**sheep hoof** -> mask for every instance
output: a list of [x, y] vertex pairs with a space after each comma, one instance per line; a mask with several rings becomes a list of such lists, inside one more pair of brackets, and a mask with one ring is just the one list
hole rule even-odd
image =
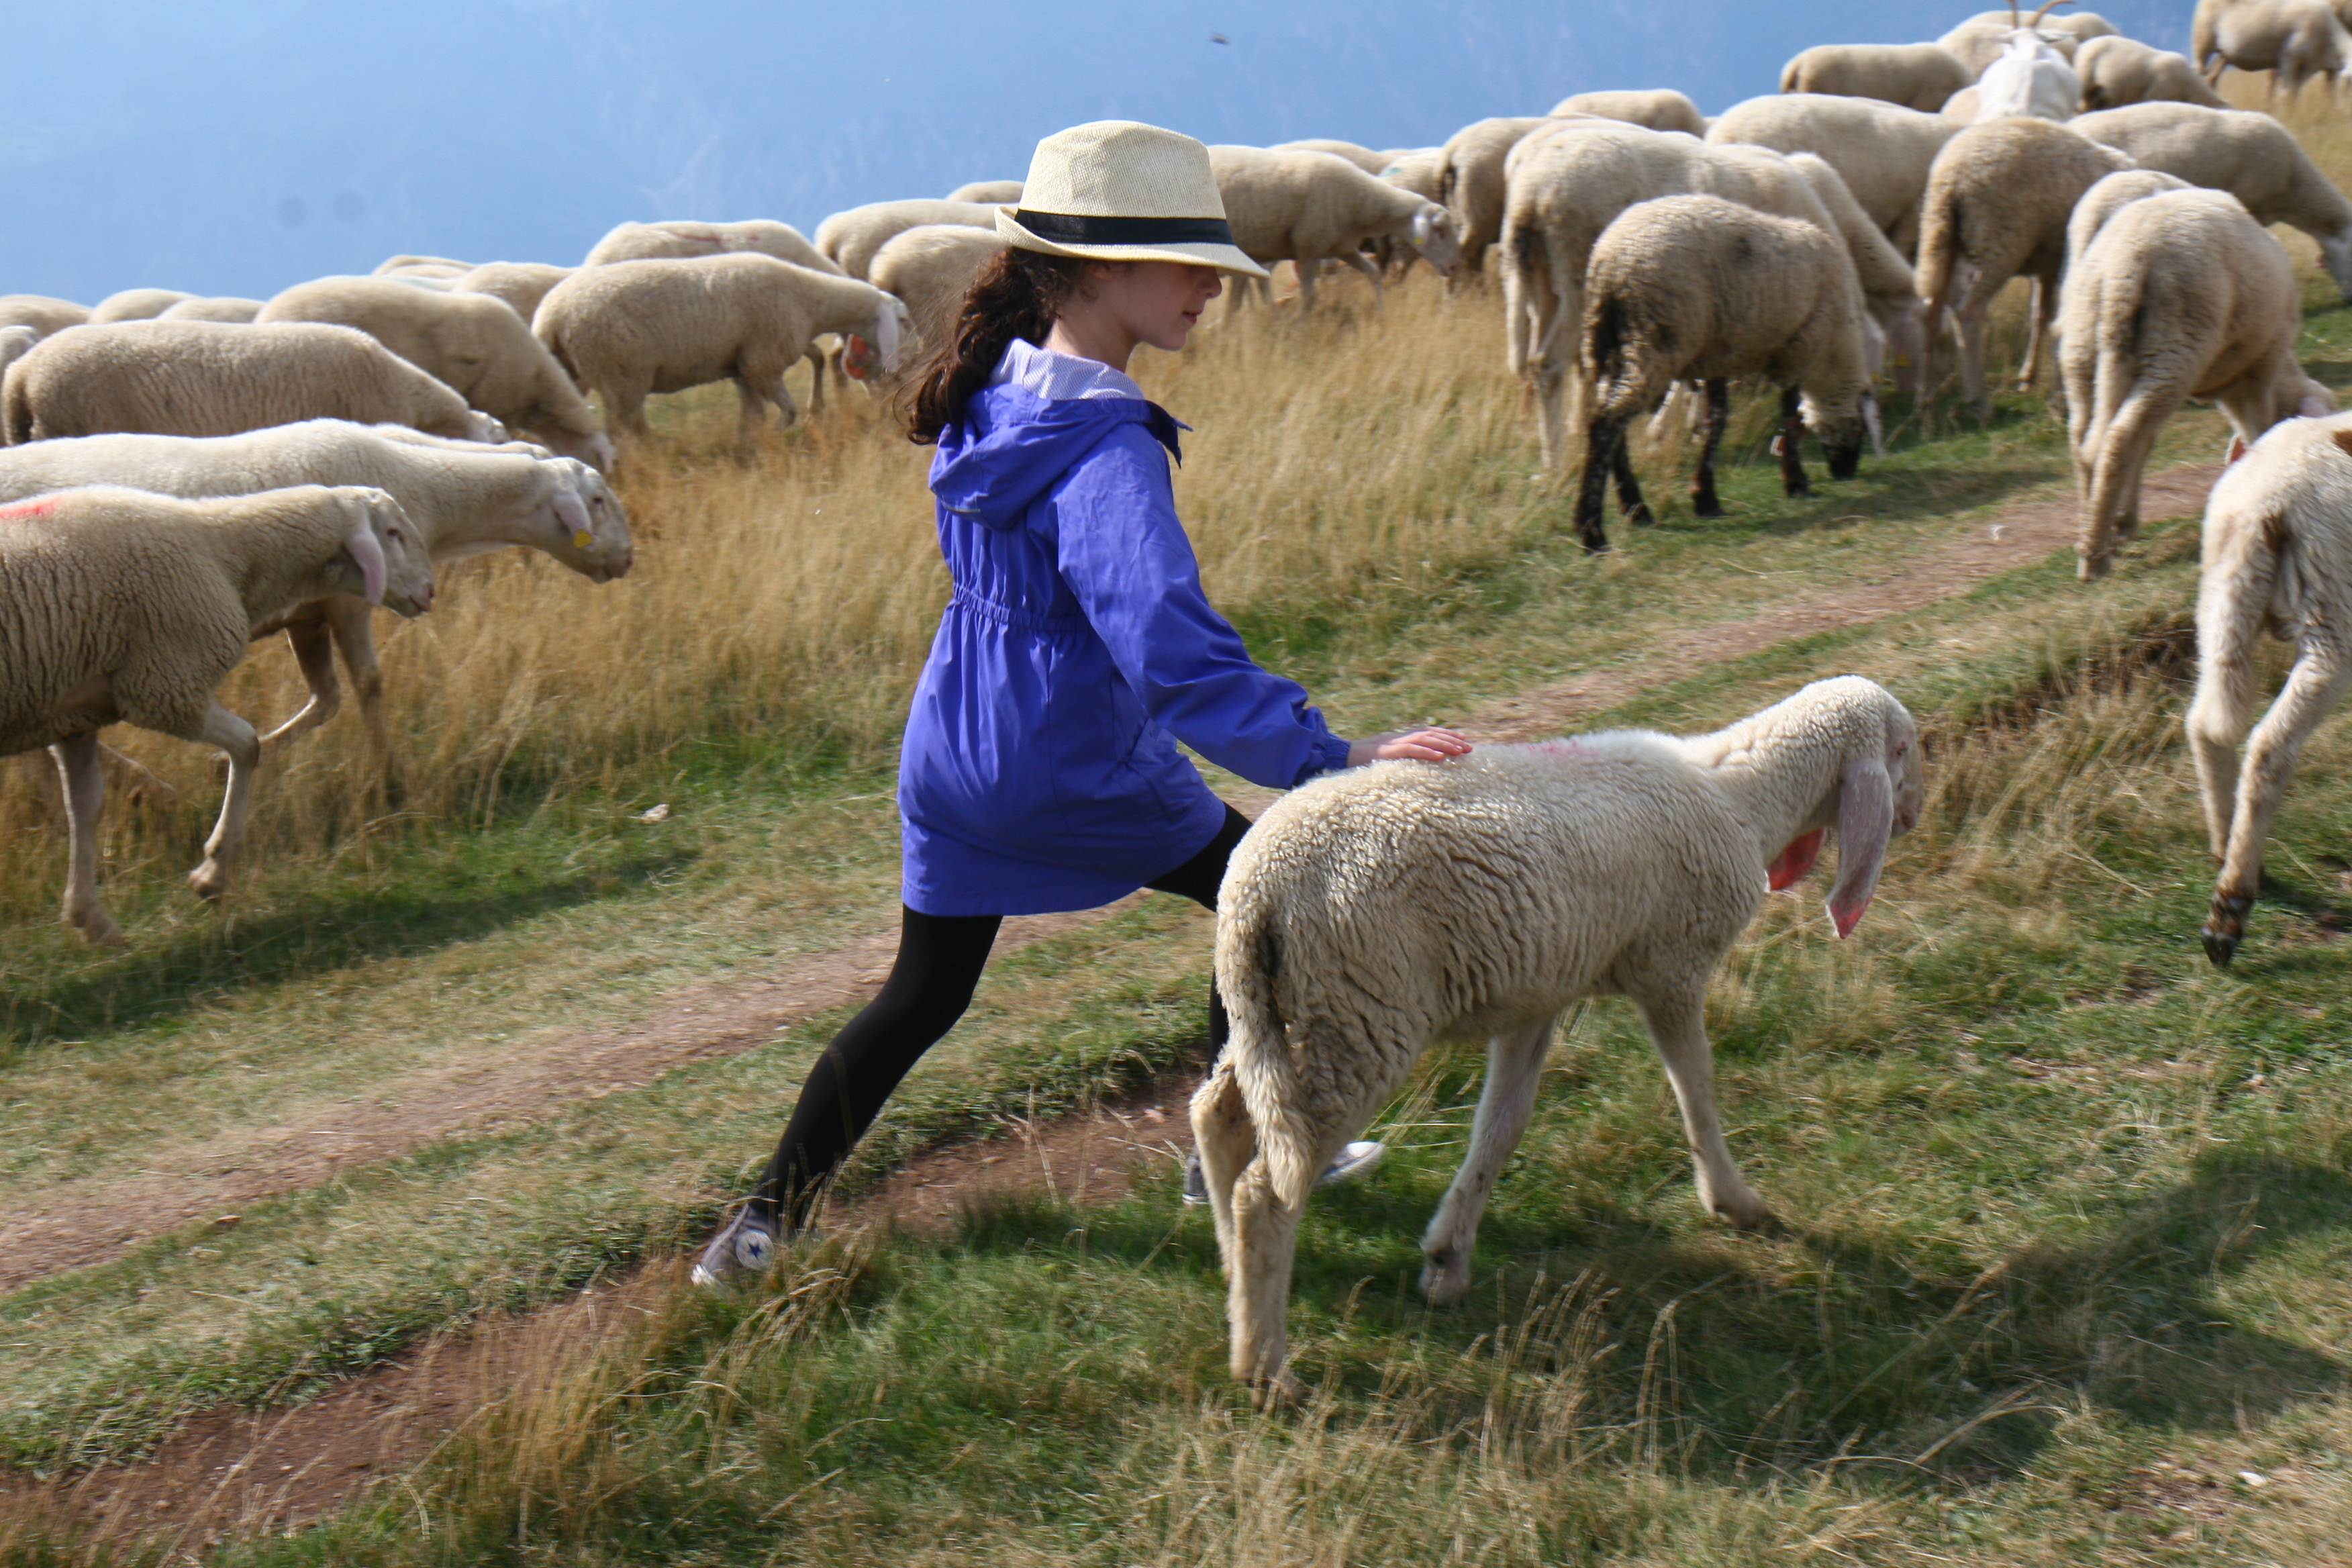
[[1717, 1198], [1710, 1205], [1717, 1216], [1733, 1228], [1744, 1232], [1765, 1231], [1775, 1227], [1777, 1223], [1769, 1207], [1759, 1195], [1751, 1192], [1744, 1192], [1738, 1194]]
[[120, 949], [129, 946], [118, 924], [104, 910], [99, 909], [81, 914], [68, 913], [67, 920], [89, 945]]
[[2111, 556], [2105, 553], [2095, 555], [2081, 555], [2078, 560], [2078, 580], [2087, 583], [2102, 579], [2107, 575], [2111, 568]]
[[229, 880], [228, 870], [213, 860], [208, 859], [188, 876], [188, 884], [196, 896], [211, 904], [217, 905], [226, 894]]
[[1638, 503], [1626, 513], [1625, 518], [1629, 525], [1639, 526], [1652, 525], [1655, 520], [1645, 503]]
[[1470, 1259], [1468, 1253], [1448, 1249], [1426, 1255], [1425, 1265], [1418, 1286], [1425, 1300], [1433, 1307], [1450, 1307], [1459, 1304], [1467, 1295], [1471, 1277]]
[[1717, 519], [1725, 515], [1724, 510], [1716, 493], [1711, 490], [1706, 492], [1694, 494], [1693, 508], [1695, 516], [1700, 519]]
[[1296, 1408], [1304, 1403], [1304, 1388], [1290, 1372], [1286, 1368], [1271, 1378], [1252, 1379], [1251, 1385], [1253, 1403], [1259, 1411], [1268, 1412]]
[[2200, 929], [2202, 945], [2210, 962], [2218, 968], [2229, 968], [2244, 936], [2244, 919], [2251, 908], [2252, 900], [2245, 897], [2217, 895], [2213, 897], [2210, 914]]

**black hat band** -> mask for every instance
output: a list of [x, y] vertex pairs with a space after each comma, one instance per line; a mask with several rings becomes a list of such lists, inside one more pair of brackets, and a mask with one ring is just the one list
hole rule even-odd
[[1184, 244], [1234, 245], [1229, 222], [1222, 218], [1103, 216], [1035, 212], [1022, 208], [1013, 215], [1014, 221], [1036, 237], [1060, 245], [1156, 246]]

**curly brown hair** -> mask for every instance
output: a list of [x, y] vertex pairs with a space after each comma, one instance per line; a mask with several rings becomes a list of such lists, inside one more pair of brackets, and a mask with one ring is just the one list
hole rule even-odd
[[1006, 347], [1016, 336], [1034, 345], [1042, 344], [1062, 306], [1078, 289], [1086, 263], [1082, 258], [1059, 257], [1009, 247], [984, 267], [969, 289], [950, 336], [911, 384], [903, 408], [911, 442], [934, 445], [944, 430], [962, 418], [968, 399], [984, 386]]

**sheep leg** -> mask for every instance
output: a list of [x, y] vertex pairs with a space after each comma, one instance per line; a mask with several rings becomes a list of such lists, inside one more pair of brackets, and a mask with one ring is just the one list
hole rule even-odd
[[94, 730], [50, 746], [63, 792], [68, 827], [68, 872], [62, 907], [63, 919], [93, 945], [118, 947], [126, 945], [122, 931], [102, 905], [98, 890], [99, 826], [106, 788], [98, 731]]
[[1610, 548], [1603, 525], [1605, 489], [1617, 447], [1625, 440], [1625, 420], [1603, 416], [1591, 420], [1588, 433], [1588, 448], [1573, 516], [1576, 531], [1587, 551], [1597, 554]]
[[2236, 805], [2240, 745], [2247, 731], [2256, 695], [2258, 647], [2275, 578], [2278, 555], [2270, 549], [2245, 552], [2209, 566], [2198, 597], [2198, 683], [2184, 725], [2193, 755], [2212, 857], [2219, 862], [2227, 856]]
[[230, 868], [240, 851], [250, 807], [253, 778], [260, 758], [259, 738], [251, 725], [214, 700], [209, 703], [205, 718], [193, 733], [182, 734], [181, 738], [215, 746], [229, 756], [229, 772], [221, 816], [205, 846], [205, 858], [189, 877], [190, 887], [205, 900], [216, 903], [226, 892]]
[[1256, 1153], [1255, 1133], [1228, 1058], [1222, 1058], [1192, 1100], [1191, 1119], [1213, 1214], [1221, 1259], [1230, 1278], [1234, 1266], [1233, 1187]]
[[310, 695], [308, 700], [292, 717], [261, 737], [263, 746], [273, 754], [293, 738], [331, 720], [340, 710], [341, 695], [335, 668], [332, 637], [326, 620], [322, 617], [295, 622], [285, 628], [285, 635]]
[[1298, 287], [1299, 311], [1302, 316], [1313, 310], [1316, 298], [1316, 287], [1321, 266], [1319, 261], [1297, 260], [1293, 263]]
[[1781, 389], [1780, 433], [1774, 445], [1779, 458], [1785, 495], [1790, 497], [1810, 496], [1810, 485], [1801, 460], [1801, 446], [1805, 432], [1799, 388], [1791, 386]]
[[[1268, 1164], [1262, 1153], [1244, 1168], [1230, 1190], [1231, 1240], [1227, 1251], [1231, 1370], [1237, 1382], [1262, 1390], [1268, 1403], [1294, 1403], [1300, 1387], [1286, 1366], [1286, 1311], [1303, 1202], [1286, 1203], [1274, 1190]], [[1339, 1148], [1337, 1140], [1310, 1152], [1318, 1170]]]
[[1528, 1123], [1556, 1019], [1549, 1016], [1511, 1034], [1490, 1038], [1488, 1067], [1475, 1120], [1469, 1152], [1423, 1236], [1425, 1264], [1419, 1284], [1424, 1298], [1436, 1307], [1456, 1305], [1467, 1292], [1476, 1231], [1496, 1179], [1517, 1146]]
[[1690, 490], [1696, 515], [1701, 518], [1717, 518], [1724, 515], [1716, 487], [1715, 461], [1727, 425], [1728, 408], [1727, 380], [1717, 378], [1704, 383], [1706, 405], [1703, 416], [1701, 450]]
[[1768, 1223], [1771, 1217], [1762, 1199], [1745, 1182], [1731, 1157], [1722, 1134], [1714, 1091], [1711, 1047], [1704, 1030], [1704, 981], [1686, 991], [1636, 997], [1680, 1106], [1687, 1140], [1695, 1158], [1698, 1194], [1703, 1206], [1738, 1229], [1753, 1230]]
[[2352, 685], [2352, 666], [2332, 644], [2308, 637], [2281, 693], [2250, 738], [2239, 783], [2226, 854], [2201, 935], [2209, 958], [2218, 965], [2227, 965], [2242, 939], [2244, 918], [2260, 886], [2263, 846], [2305, 741]]
[[1342, 259], [1366, 278], [1372, 288], [1376, 307], [1384, 306], [1383, 286], [1381, 268], [1369, 257], [1360, 251], [1350, 251]]
[[812, 386], [810, 403], [810, 415], [812, 418], [823, 416], [824, 403], [824, 380], [826, 370], [826, 357], [822, 350], [812, 344], [802, 356], [812, 365]]
[[1979, 420], [1990, 420], [1993, 411], [1986, 374], [1991, 298], [1988, 295], [1971, 294], [1957, 314], [1960, 367], [1964, 395]]
[[384, 683], [373, 635], [373, 607], [360, 596], [342, 595], [326, 601], [325, 622], [354, 692], [368, 738], [372, 761], [391, 789], [398, 788], [398, 761], [394, 752], [384, 697]]
[[2036, 276], [2032, 281], [2032, 292], [2029, 311], [2029, 336], [2017, 384], [2020, 393], [2031, 391], [2037, 384], [2039, 366], [2046, 342], [2053, 331], [2059, 298], [2058, 291], [2048, 279]]
[[1631, 443], [1624, 427], [1621, 423], [1618, 438], [1612, 455], [1611, 466], [1622, 512], [1630, 525], [1649, 525], [1654, 520], [1642, 494], [1631, 458]]
[[2106, 575], [2117, 543], [2133, 536], [2137, 530], [2139, 486], [2146, 462], [2165, 423], [2179, 410], [2184, 399], [2172, 388], [2158, 387], [2129, 395], [2097, 437], [2092, 464], [2093, 481], [2077, 544], [2079, 577], [2087, 582]]

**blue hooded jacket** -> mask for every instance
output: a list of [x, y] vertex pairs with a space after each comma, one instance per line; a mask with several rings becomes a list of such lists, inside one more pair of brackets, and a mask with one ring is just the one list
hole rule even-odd
[[931, 471], [939, 535], [954, 588], [913, 699], [900, 763], [904, 902], [917, 911], [940, 916], [1036, 913], [1098, 907], [1181, 865], [1213, 838], [1225, 811], [1175, 741], [1257, 784], [1283, 789], [1346, 763], [1347, 742], [1332, 734], [1301, 687], [1260, 669], [1203, 595], [1192, 551], [1175, 512], [1167, 454], [1178, 454], [1178, 424], [1109, 368], [1014, 342], [994, 383], [971, 398], [965, 420], [942, 433]]

